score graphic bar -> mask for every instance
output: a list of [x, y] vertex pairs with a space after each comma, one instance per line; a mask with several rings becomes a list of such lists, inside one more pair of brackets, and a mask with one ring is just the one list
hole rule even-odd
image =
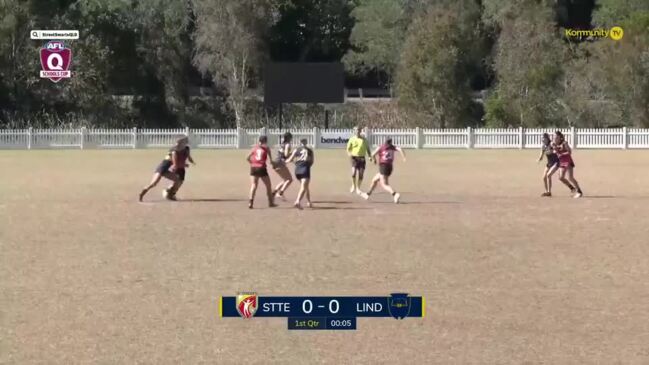
[[246, 293], [240, 293], [235, 297], [220, 297], [219, 312], [221, 317], [241, 317], [245, 318], [260, 317], [283, 317], [288, 318], [288, 329], [356, 329], [356, 317], [377, 317], [401, 319], [408, 317], [416, 317], [421, 318], [425, 316], [425, 297], [410, 296], [405, 293], [393, 293], [389, 296], [375, 297], [347, 296], [325, 297], [259, 296], [255, 293], [250, 292]]

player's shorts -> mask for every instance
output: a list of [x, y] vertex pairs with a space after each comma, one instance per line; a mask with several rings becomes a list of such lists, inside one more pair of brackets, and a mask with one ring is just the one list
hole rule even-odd
[[392, 174], [393, 169], [393, 165], [392, 164], [388, 164], [383, 163], [379, 164], [379, 171], [381, 175], [388, 177]]
[[265, 167], [251, 167], [250, 170], [250, 176], [259, 177], [265, 177], [269, 176], [268, 174], [267, 167], [263, 166]]
[[164, 174], [169, 172], [169, 170], [173, 164], [172, 161], [168, 160], [163, 160], [157, 167], [155, 170], [156, 173]]
[[297, 180], [308, 179], [310, 179], [310, 168], [308, 167], [296, 167], [295, 171], [295, 175]]
[[366, 167], [366, 162], [365, 157], [360, 157], [352, 156], [351, 159], [351, 166], [356, 169], [365, 169]]
[[561, 168], [574, 168], [575, 166], [574, 161], [571, 159], [569, 160], [560, 161], [559, 166]]
[[559, 160], [556, 156], [555, 158], [548, 158], [546, 165], [547, 168], [552, 168], [554, 166], [559, 164]]
[[183, 169], [178, 169], [173, 172], [179, 177], [177, 178], [181, 181], [183, 181], [185, 180], [185, 176], [186, 172], [185, 168], [181, 168]]

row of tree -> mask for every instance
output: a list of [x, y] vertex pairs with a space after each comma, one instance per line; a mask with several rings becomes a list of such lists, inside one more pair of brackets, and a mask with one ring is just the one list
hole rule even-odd
[[[0, 0], [0, 127], [70, 123], [100, 126], [158, 126], [227, 127], [276, 123], [276, 111], [265, 108], [259, 97], [263, 89], [262, 68], [267, 61], [310, 62], [344, 62], [350, 82], [372, 82], [393, 91], [393, 101], [369, 104], [348, 104], [332, 107], [336, 116], [344, 116], [339, 124], [368, 123], [377, 126], [409, 125], [455, 127], [471, 125], [510, 126], [649, 126], [649, 1], [640, 0]], [[29, 39], [30, 29], [79, 29], [81, 38], [67, 43], [73, 50], [73, 78], [55, 84], [39, 78], [40, 63], [38, 53], [44, 42]], [[564, 28], [608, 28], [622, 26], [625, 35], [620, 41], [567, 38]], [[303, 125], [322, 120], [322, 108], [317, 106], [293, 106], [283, 113], [288, 120]]]

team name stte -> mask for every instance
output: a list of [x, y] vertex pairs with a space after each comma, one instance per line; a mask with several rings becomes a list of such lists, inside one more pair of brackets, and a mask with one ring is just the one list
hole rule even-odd
[[262, 311], [265, 312], [269, 312], [273, 313], [277, 312], [290, 313], [290, 303], [286, 302], [271, 302], [269, 303], [263, 303], [262, 307]]

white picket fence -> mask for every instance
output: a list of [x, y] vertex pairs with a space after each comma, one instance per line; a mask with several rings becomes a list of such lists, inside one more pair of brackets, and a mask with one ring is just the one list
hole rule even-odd
[[[62, 148], [85, 149], [112, 149], [163, 148], [170, 147], [179, 136], [189, 136], [191, 145], [195, 148], [205, 148], [238, 149], [248, 148], [254, 144], [260, 135], [267, 135], [271, 144], [278, 144], [282, 134], [288, 130], [292, 133], [295, 141], [305, 137], [311, 146], [318, 148], [343, 148], [352, 132], [347, 129], [321, 129], [317, 128], [280, 130], [276, 129], [135, 129], [29, 129], [16, 130], [0, 130], [0, 149], [57, 149]], [[438, 148], [442, 149], [505, 148], [518, 149], [539, 148], [543, 132], [552, 134], [556, 129], [529, 129], [521, 128], [511, 129], [469, 128], [459, 129], [369, 129], [364, 132], [372, 145], [379, 145], [388, 137], [393, 138], [394, 143], [405, 148]], [[649, 129], [620, 128], [610, 129], [583, 129], [572, 128], [561, 130], [573, 148], [612, 149], [649, 149]]]

